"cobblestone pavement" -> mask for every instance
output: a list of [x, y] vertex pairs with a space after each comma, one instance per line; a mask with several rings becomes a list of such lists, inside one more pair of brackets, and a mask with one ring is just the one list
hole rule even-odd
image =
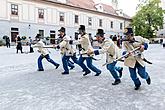
[[[110, 85], [114, 81], [110, 73], [102, 65], [105, 60], [104, 55], [98, 56], [101, 60], [92, 62], [103, 71], [99, 77], [95, 77], [93, 72], [87, 76], [83, 77], [81, 68], [77, 66], [72, 70], [71, 70], [69, 75], [61, 76], [62, 68], [61, 57], [58, 51], [52, 49], [48, 49], [51, 51], [51, 58], [60, 63], [60, 66], [56, 71], [53, 65], [49, 64], [45, 59], [43, 63], [45, 70], [44, 72], [37, 72], [37, 59], [39, 54], [35, 50], [35, 53], [23, 54], [16, 54], [16, 50], [14, 46], [9, 49], [5, 47], [0, 47], [0, 106], [0, 110], [165, 110], [165, 70], [164, 72], [165, 65], [165, 49], [163, 49], [161, 45], [151, 44], [148, 49], [145, 53], [145, 57], [149, 60], [153, 62], [152, 66], [147, 64], [147, 70], [151, 77], [152, 81], [152, 85], [147, 85], [146, 81], [140, 78], [142, 85], [139, 91], [135, 91], [133, 83], [129, 76], [129, 73], [127, 67], [124, 67], [123, 75], [121, 84], [114, 86]], [[117, 64], [123, 66], [122, 61]], [[25, 52], [29, 47], [24, 47]]]

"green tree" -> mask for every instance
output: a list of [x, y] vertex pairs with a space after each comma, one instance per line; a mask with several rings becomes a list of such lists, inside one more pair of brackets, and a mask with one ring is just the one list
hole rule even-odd
[[139, 10], [133, 18], [132, 25], [134, 28], [135, 26], [135, 35], [140, 35], [147, 38], [152, 38], [156, 35], [153, 34], [159, 29], [163, 27], [163, 14], [165, 14], [165, 12], [160, 6], [160, 2], [161, 4], [160, 0], [148, 0], [148, 2], [143, 6], [141, 6]]

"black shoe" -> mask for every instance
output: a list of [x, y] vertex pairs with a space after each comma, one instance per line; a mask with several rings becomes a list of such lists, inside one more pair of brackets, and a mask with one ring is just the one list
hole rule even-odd
[[73, 66], [69, 68], [71, 69], [69, 70], [71, 70], [76, 67], [74, 66]]
[[98, 76], [102, 73], [100, 72], [101, 73], [97, 73], [93, 76]]
[[134, 90], [139, 90], [140, 86], [140, 85], [136, 86], [135, 86]]
[[92, 73], [89, 71], [84, 71], [86, 72], [82, 75], [85, 76], [87, 76], [85, 75]]
[[151, 80], [149, 76], [148, 79], [146, 79], [147, 84], [150, 85], [151, 84]]
[[113, 85], [117, 85], [122, 82], [120, 81], [122, 80], [118, 79], [114, 81], [115, 82], [111, 84]]
[[44, 69], [39, 69], [36, 71], [44, 71]]
[[82, 70], [82, 72], [85, 72], [85, 70]]
[[121, 79], [122, 75], [123, 67], [117, 72], [119, 72], [119, 76]]
[[55, 69], [56, 69], [61, 65], [58, 64]]
[[60, 74], [65, 75], [69, 74], [69, 72], [63, 72]]

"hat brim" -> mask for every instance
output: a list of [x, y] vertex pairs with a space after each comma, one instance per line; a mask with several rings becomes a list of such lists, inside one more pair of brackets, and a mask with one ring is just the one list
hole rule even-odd
[[105, 33], [101, 34], [96, 34], [95, 37], [99, 37], [97, 36], [103, 37]]
[[85, 28], [80, 28], [77, 30], [81, 30], [85, 31]]
[[134, 33], [124, 33], [124, 35], [129, 35]]
[[106, 33], [96, 33], [96, 35], [104, 35]]
[[58, 30], [58, 32], [66, 32], [63, 30]]

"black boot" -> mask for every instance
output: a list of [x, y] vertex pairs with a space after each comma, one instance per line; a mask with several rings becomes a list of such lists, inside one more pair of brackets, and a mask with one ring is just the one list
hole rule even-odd
[[98, 76], [102, 73], [100, 72], [98, 73], [96, 73], [95, 76]]
[[135, 85], [134, 91], [135, 90], [139, 90], [140, 86], [141, 85]]
[[151, 84], [151, 80], [149, 76], [148, 75], [148, 79], [146, 79], [147, 84], [150, 85]]
[[116, 79], [113, 84], [112, 82], [112, 85], [117, 85], [122, 82], [121, 81], [120, 79]]
[[122, 68], [118, 71], [119, 73], [119, 77], [121, 78], [122, 77], [123, 67], [120, 67]]
[[44, 71], [44, 69], [39, 69], [36, 71]]
[[60, 74], [65, 75], [69, 74], [69, 72], [63, 72]]
[[87, 76], [85, 75], [92, 73], [89, 71], [84, 71], [86, 72], [82, 75], [85, 76]]
[[74, 69], [75, 67], [76, 66], [72, 66], [71, 68], [70, 66], [70, 70]]
[[58, 64], [55, 69], [56, 69], [61, 65]]

